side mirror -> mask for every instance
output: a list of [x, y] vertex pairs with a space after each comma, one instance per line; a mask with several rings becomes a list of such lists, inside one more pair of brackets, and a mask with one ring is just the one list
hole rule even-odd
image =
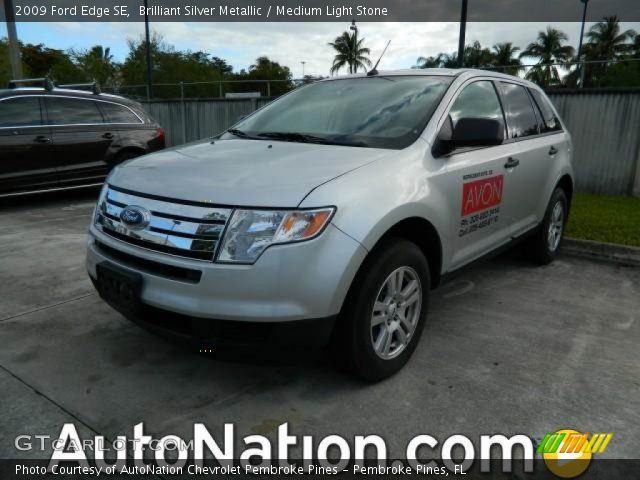
[[437, 158], [449, 154], [455, 149], [455, 145], [453, 141], [454, 130], [452, 118], [448, 115], [437, 136], [432, 151], [433, 156]]
[[447, 154], [460, 147], [475, 147], [500, 145], [504, 140], [504, 128], [502, 123], [497, 120], [482, 118], [460, 118], [454, 127], [451, 117], [449, 115], [437, 136], [432, 152], [435, 157], [439, 157]]
[[458, 120], [453, 133], [453, 140], [457, 147], [478, 146], [492, 146], [501, 144], [504, 139], [504, 128], [502, 123], [497, 120], [482, 118], [462, 118]]

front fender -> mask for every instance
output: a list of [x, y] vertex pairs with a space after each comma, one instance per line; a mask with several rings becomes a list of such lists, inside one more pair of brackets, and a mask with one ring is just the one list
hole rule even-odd
[[430, 159], [426, 158], [423, 150], [415, 152], [398, 152], [399, 158], [384, 158], [323, 185], [308, 196], [301, 206], [308, 207], [326, 204], [336, 204], [338, 209], [332, 222], [335, 226], [370, 250], [393, 227], [402, 221], [411, 218], [421, 218], [432, 224], [440, 237], [442, 248], [442, 265], [446, 265], [451, 254], [451, 219], [456, 218], [452, 211], [452, 207], [441, 190], [437, 188], [437, 178], [439, 173], [444, 173], [444, 168]]

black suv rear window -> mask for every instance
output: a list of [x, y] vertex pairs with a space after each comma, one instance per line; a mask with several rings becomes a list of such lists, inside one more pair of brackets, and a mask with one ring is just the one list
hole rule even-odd
[[124, 106], [108, 102], [100, 102], [100, 107], [105, 115], [108, 122], [111, 123], [125, 123], [130, 124], [132, 123], [137, 124], [141, 123], [139, 118], [128, 108]]
[[54, 125], [83, 124], [98, 124], [103, 123], [103, 117], [94, 101], [77, 98], [59, 97], [46, 97], [46, 102], [48, 118], [48, 123]]
[[0, 127], [38, 126], [42, 124], [40, 103], [38, 97], [16, 97], [0, 101]]

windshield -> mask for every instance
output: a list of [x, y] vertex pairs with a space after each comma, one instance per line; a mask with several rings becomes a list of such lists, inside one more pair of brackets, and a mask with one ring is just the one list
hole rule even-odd
[[322, 143], [392, 149], [402, 149], [414, 142], [426, 125], [451, 81], [452, 77], [436, 76], [409, 75], [405, 76], [377, 76], [320, 82], [302, 87], [275, 101], [236, 125], [222, 138], [239, 137], [253, 139], [266, 139], [313, 143]]

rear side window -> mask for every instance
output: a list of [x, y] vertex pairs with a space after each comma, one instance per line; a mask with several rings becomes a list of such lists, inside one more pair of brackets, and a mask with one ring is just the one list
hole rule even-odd
[[465, 87], [455, 101], [449, 113], [453, 122], [454, 128], [460, 118], [481, 118], [497, 120], [504, 125], [504, 121], [502, 109], [495, 89], [492, 81], [477, 81]]
[[538, 110], [542, 119], [541, 132], [544, 133], [556, 131], [561, 131], [562, 127], [549, 102], [541, 92], [533, 89], [529, 89], [537, 105]]
[[100, 106], [106, 118], [106, 121], [110, 123], [125, 123], [129, 124], [133, 123], [137, 124], [141, 123], [139, 118], [128, 108], [124, 106], [113, 103], [105, 102], [100, 102]]
[[94, 101], [75, 98], [55, 97], [46, 97], [46, 102], [48, 118], [48, 123], [54, 125], [91, 124], [98, 124], [103, 123], [103, 117]]
[[41, 111], [39, 98], [35, 97], [18, 97], [5, 100], [0, 101], [0, 127], [11, 127], [34, 126], [42, 125]]
[[513, 138], [520, 138], [538, 134], [538, 122], [529, 96], [525, 88], [519, 85], [509, 83], [501, 82], [501, 86], [507, 119], [510, 137]]

